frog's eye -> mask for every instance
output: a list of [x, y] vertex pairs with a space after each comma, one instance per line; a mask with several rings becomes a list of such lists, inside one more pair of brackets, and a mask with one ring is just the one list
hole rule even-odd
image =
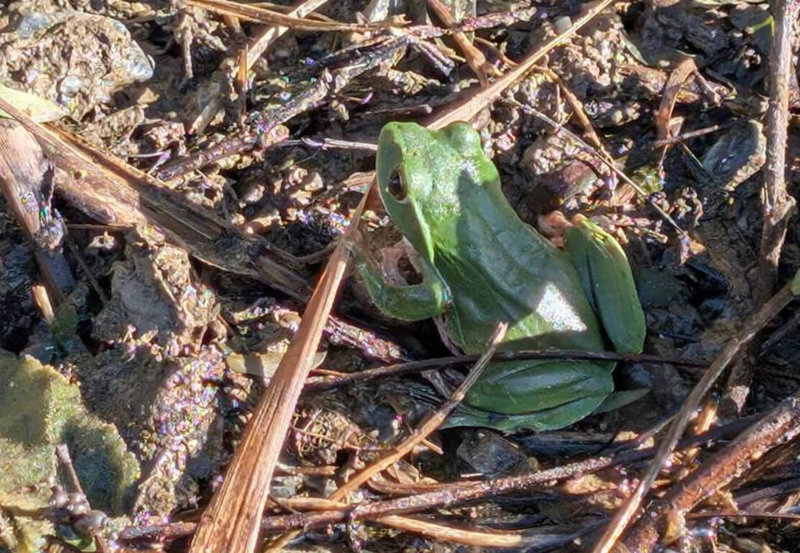
[[396, 168], [390, 175], [387, 185], [388, 192], [398, 201], [402, 201], [406, 199], [407, 195], [407, 189], [401, 172]]

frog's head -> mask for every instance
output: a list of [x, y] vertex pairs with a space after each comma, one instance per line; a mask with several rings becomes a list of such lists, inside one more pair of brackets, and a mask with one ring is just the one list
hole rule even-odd
[[448, 243], [452, 237], [469, 187], [481, 185], [482, 179], [476, 177], [478, 172], [487, 168], [496, 175], [496, 169], [482, 151], [479, 134], [466, 123], [454, 123], [440, 131], [433, 131], [414, 123], [393, 122], [385, 125], [379, 137], [376, 167], [379, 190], [387, 212], [393, 221], [418, 254], [433, 262], [435, 244]]

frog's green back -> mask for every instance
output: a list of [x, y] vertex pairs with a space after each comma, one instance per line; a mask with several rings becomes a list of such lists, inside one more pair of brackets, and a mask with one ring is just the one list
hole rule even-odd
[[438, 271], [451, 290], [452, 303], [444, 317], [453, 341], [467, 352], [482, 352], [498, 320], [510, 323], [505, 349], [544, 348], [603, 350], [603, 341], [596, 318], [582, 291], [576, 271], [566, 255], [520, 220], [501, 192], [497, 168], [483, 152], [478, 134], [465, 123], [456, 123], [441, 131], [431, 131], [413, 123], [389, 123], [380, 134], [377, 168], [379, 186], [388, 214], [425, 261]]
[[574, 267], [567, 256], [524, 224], [504, 199], [502, 204], [487, 201], [485, 197], [474, 203], [477, 207], [462, 216], [458, 226], [460, 235], [479, 233], [484, 237], [480, 245], [467, 248], [435, 248], [438, 267], [453, 288], [467, 287], [483, 292], [469, 296], [454, 295], [453, 310], [456, 316], [448, 319], [452, 334], [458, 336], [463, 344], [476, 344], [473, 348], [464, 347], [474, 353], [482, 351], [498, 319], [510, 322], [505, 349], [533, 349], [544, 348], [602, 350], [604, 346], [596, 317], [584, 294]]

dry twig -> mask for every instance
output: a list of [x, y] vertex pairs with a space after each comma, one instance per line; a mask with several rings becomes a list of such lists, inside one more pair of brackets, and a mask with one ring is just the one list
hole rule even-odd
[[225, 0], [187, 0], [190, 5], [256, 22], [287, 27], [299, 31], [336, 31], [363, 32], [374, 31], [402, 25], [403, 21], [390, 21], [362, 24], [355, 24], [323, 21], [301, 18], [254, 6], [232, 2]]
[[670, 426], [659, 447], [656, 457], [642, 476], [639, 485], [616, 514], [603, 535], [593, 548], [593, 553], [609, 553], [638, 511], [641, 504], [688, 424], [705, 394], [726, 368], [763, 327], [773, 319], [793, 298], [791, 286], [787, 284], [746, 321], [742, 330], [738, 335], [729, 341], [686, 399], [680, 411]]
[[[488, 62], [484, 54], [478, 48], [474, 46], [464, 32], [453, 32], [452, 37], [456, 44], [463, 54], [468, 64], [472, 70], [477, 76], [482, 87], [489, 84], [488, 76], [496, 76], [500, 74], [499, 70], [494, 66]], [[451, 8], [441, 0], [427, 0], [428, 7], [433, 11], [446, 27], [452, 27], [456, 22], [454, 18], [451, 14]]]
[[62, 222], [52, 212], [48, 195], [52, 193], [54, 172], [52, 165], [31, 133], [15, 120], [0, 119], [0, 192], [24, 233], [34, 248], [35, 257], [47, 286], [47, 290], [57, 303], [62, 302], [75, 283], [71, 270], [62, 252], [64, 231]]
[[[260, 521], [268, 499], [272, 476], [298, 399], [320, 341], [321, 335], [347, 267], [348, 255], [345, 242], [341, 241], [332, 255], [312, 295], [296, 333], [249, 422], [222, 484], [215, 494], [201, 519], [190, 548], [191, 553], [237, 553], [254, 551], [258, 543]], [[355, 232], [368, 193], [364, 198], [352, 218], [349, 232]]]
[[427, 124], [430, 129], [441, 129], [456, 121], [470, 121], [477, 115], [480, 110], [491, 103], [505, 91], [523, 78], [532, 70], [537, 62], [549, 52], [573, 36], [579, 30], [608, 7], [616, 0], [601, 0], [584, 15], [575, 21], [569, 29], [551, 40], [531, 54], [519, 62], [518, 66], [507, 73], [486, 88], [470, 89], [466, 97], [451, 106], [443, 113], [431, 119]]
[[[497, 328], [491, 340], [489, 348], [477, 361], [462, 383], [445, 404], [425, 418], [420, 426], [407, 438], [389, 452], [357, 474], [336, 490], [328, 499], [332, 501], [342, 501], [350, 494], [356, 491], [373, 476], [398, 462], [413, 450], [417, 445], [421, 443], [440, 426], [464, 398], [469, 389], [475, 382], [495, 353], [497, 346], [503, 339], [508, 327], [507, 323], [500, 323]], [[277, 544], [271, 545], [270, 550], [278, 550], [286, 543], [298, 535], [300, 531], [294, 531], [278, 539]], [[394, 517], [390, 525], [401, 525], [403, 529], [412, 522], [401, 520], [401, 517]]]
[[[268, 25], [260, 29], [256, 35], [250, 41], [246, 51], [246, 57], [245, 70], [249, 71], [270, 45], [288, 31], [290, 27], [275, 25]], [[202, 132], [205, 128], [216, 116], [223, 106], [223, 93], [221, 85], [216, 80], [212, 80], [208, 85], [210, 89], [208, 93], [209, 99], [202, 109], [201, 113], [188, 125], [190, 133], [196, 135]], [[325, 4], [328, 0], [306, 0], [291, 10], [287, 15], [296, 18], [303, 18]]]
[[367, 47], [363, 47], [358, 62], [330, 71], [326, 69], [302, 91], [285, 104], [266, 113], [256, 114], [245, 128], [223, 139], [220, 143], [182, 159], [175, 160], [160, 168], [156, 173], [158, 179], [168, 181], [227, 157], [247, 151], [257, 146], [266, 148], [287, 138], [280, 130], [280, 125], [299, 114], [304, 113], [319, 106], [332, 94], [340, 92], [356, 77], [378, 65], [408, 44], [409, 38], [403, 36], [394, 38], [383, 38]]
[[794, 439], [800, 431], [800, 395], [795, 394], [770, 411], [690, 476], [672, 489], [669, 494], [650, 511], [650, 516], [642, 517], [632, 530], [625, 543], [629, 550], [644, 553], [651, 551], [663, 531], [665, 541], [669, 544], [684, 533], [686, 513], [704, 499], [710, 497], [747, 469], [753, 461], [777, 445]]
[[72, 177], [66, 186], [57, 186], [59, 193], [75, 206], [100, 221], [133, 225], [150, 224], [158, 226], [172, 242], [182, 246], [194, 256], [214, 266], [263, 281], [295, 298], [307, 298], [308, 288], [306, 281], [282, 264], [269, 258], [268, 243], [247, 240], [232, 226], [209, 211], [188, 204], [180, 195], [168, 189], [161, 183], [116, 158], [88, 145], [64, 131], [39, 125], [1, 97], [0, 106], [24, 126], [27, 131], [36, 138], [56, 167], [61, 168]]
[[770, 97], [766, 123], [767, 145], [764, 197], [764, 218], [755, 293], [755, 305], [763, 303], [771, 294], [777, 280], [778, 263], [789, 219], [794, 207], [794, 199], [787, 193], [785, 180], [786, 164], [786, 149], [788, 117], [789, 77], [791, 69], [793, 28], [797, 21], [800, 4], [797, 0], [775, 0], [772, 10], [775, 30], [772, 40], [769, 63], [769, 83]]
[[[416, 491], [416, 495], [362, 504], [353, 507], [322, 499], [311, 500], [297, 498], [281, 502], [288, 507], [316, 509], [329, 507], [328, 511], [269, 516], [262, 521], [262, 529], [266, 532], [281, 532], [296, 528], [317, 528], [350, 520], [370, 520], [396, 514], [417, 513], [431, 509], [450, 506], [464, 502], [518, 492], [528, 492], [568, 478], [577, 477], [618, 465], [629, 467], [633, 464], [652, 457], [654, 448], [636, 450], [626, 449], [618, 452], [536, 472], [499, 478], [478, 482], [458, 482], [438, 485], [422, 492]], [[189, 523], [173, 523], [165, 526], [138, 526], [125, 529], [120, 535], [121, 540], [130, 541], [141, 539], [173, 539], [193, 534], [195, 526]], [[687, 438], [679, 444], [679, 448], [693, 447], [738, 435], [753, 421], [754, 417], [748, 417], [711, 430], [706, 435]]]
[[475, 547], [500, 548], [521, 547], [525, 542], [524, 536], [519, 533], [501, 532], [492, 532], [469, 530], [434, 523], [422, 519], [391, 515], [378, 519], [380, 523], [398, 529], [428, 536], [439, 541], [446, 541], [468, 545]]
[[697, 68], [693, 59], [688, 56], [681, 60], [670, 74], [668, 81], [667, 81], [660, 105], [655, 117], [655, 124], [657, 133], [656, 142], [662, 144], [659, 162], [659, 172], [663, 171], [662, 165], [670, 144], [668, 141], [672, 136], [671, 120], [675, 104], [684, 81], [688, 78], [690, 74], [697, 72]]
[[[766, 120], [767, 150], [764, 170], [763, 209], [763, 226], [754, 287], [754, 303], [759, 306], [771, 295], [777, 281], [778, 264], [789, 220], [794, 210], [795, 200], [787, 193], [785, 181], [790, 62], [792, 55], [793, 28], [800, 10], [800, 3], [796, 0], [779, 0], [774, 3], [772, 10], [775, 26], [775, 32], [771, 42], [769, 65], [769, 87], [770, 97]], [[726, 383], [726, 405], [732, 411], [741, 412], [748, 397], [752, 375], [752, 364], [745, 359], [735, 365]]]

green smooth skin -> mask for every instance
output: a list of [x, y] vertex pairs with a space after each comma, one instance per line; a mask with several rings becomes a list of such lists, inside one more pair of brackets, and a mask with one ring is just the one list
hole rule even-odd
[[[469, 354], [485, 352], [497, 323], [505, 321], [510, 325], [499, 351], [554, 348], [596, 351], [605, 350], [605, 334], [592, 306], [597, 309], [604, 325], [614, 327], [615, 336], [610, 341], [618, 351], [641, 352], [644, 338], [644, 318], [625, 254], [611, 236], [587, 222], [572, 228], [566, 239], [577, 244], [569, 254], [557, 248], [519, 219], [501, 192], [498, 171], [482, 149], [479, 136], [467, 123], [455, 123], [440, 131], [432, 131], [413, 123], [387, 123], [379, 138], [376, 170], [379, 189], [387, 212], [416, 253], [423, 280], [421, 284], [401, 286], [392, 285], [363, 250], [354, 249], [357, 268], [375, 305], [388, 316], [409, 321], [438, 316], [445, 340]], [[543, 360], [502, 362], [489, 365], [468, 394], [465, 407], [449, 419], [448, 426], [483, 426], [508, 431], [523, 429], [547, 430], [565, 427], [593, 412], [613, 390], [612, 363]], [[601, 260], [595, 263], [597, 239], [600, 243]], [[612, 282], [603, 283], [605, 272]]]

